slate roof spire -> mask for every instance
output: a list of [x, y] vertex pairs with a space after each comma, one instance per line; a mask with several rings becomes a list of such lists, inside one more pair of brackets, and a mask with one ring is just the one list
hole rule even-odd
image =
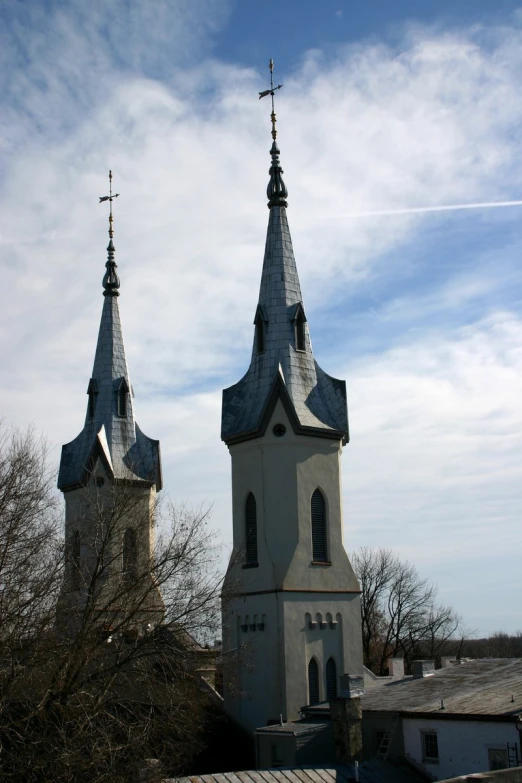
[[112, 202], [119, 194], [112, 194], [112, 172], [109, 172], [110, 196], [100, 197], [100, 202], [110, 201], [108, 258], [106, 264], [106, 271], [102, 281], [104, 300], [92, 375], [87, 386], [88, 402], [84, 428], [75, 440], [63, 446], [57, 487], [63, 490], [71, 489], [86, 482], [97, 459], [101, 458], [106, 471], [113, 480], [142, 481], [161, 489], [161, 464], [158, 441], [150, 439], [142, 433], [135, 420], [133, 394], [127, 364], [118, 304], [120, 281], [116, 270], [112, 206]]
[[267, 190], [269, 217], [258, 304], [255, 315], [255, 334], [250, 366], [244, 377], [236, 384], [223, 391], [222, 418], [222, 439], [230, 443], [261, 436], [275, 401], [281, 395], [293, 419], [296, 430], [324, 437], [348, 440], [348, 423], [345, 382], [334, 378], [325, 373], [315, 361], [301, 291], [286, 212], [288, 191], [283, 179], [277, 143], [276, 117], [274, 109], [274, 92], [282, 87], [273, 85], [273, 61], [270, 60], [271, 88], [260, 93], [259, 98], [272, 95], [272, 137], [270, 179]]

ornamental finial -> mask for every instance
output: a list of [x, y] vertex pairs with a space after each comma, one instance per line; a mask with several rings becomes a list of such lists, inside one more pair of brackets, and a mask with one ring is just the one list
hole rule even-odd
[[274, 87], [273, 77], [274, 63], [272, 58], [269, 62], [270, 78], [271, 85], [269, 89], [259, 93], [259, 99], [270, 95], [272, 107], [271, 116], [272, 129], [271, 133], [273, 141], [270, 152], [272, 159], [272, 164], [269, 171], [270, 179], [267, 189], [268, 207], [281, 206], [287, 207], [287, 203], [288, 191], [282, 177], [283, 171], [281, 167], [279, 158], [280, 152], [276, 142], [277, 133], [276, 126], [276, 118], [274, 102], [274, 95], [276, 91], [282, 88], [282, 83]]
[[109, 174], [109, 196], [99, 197], [99, 204], [108, 200], [110, 205], [109, 220], [109, 234], [110, 240], [107, 248], [108, 254], [108, 258], [106, 264], [106, 271], [103, 278], [104, 296], [119, 296], [120, 281], [116, 270], [117, 266], [114, 259], [115, 253], [115, 248], [113, 242], [114, 231], [113, 230], [113, 224], [112, 201], [121, 194], [112, 194], [112, 172], [110, 169]]

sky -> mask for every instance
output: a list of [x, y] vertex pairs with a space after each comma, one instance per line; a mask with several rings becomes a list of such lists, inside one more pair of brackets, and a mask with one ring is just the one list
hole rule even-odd
[[318, 0], [90, 0], [0, 0], [0, 413], [15, 426], [33, 425], [48, 437], [57, 466], [61, 447], [82, 429], [101, 308], [108, 210], [97, 199], [107, 191], [109, 167], [114, 173], [116, 258], [121, 280], [120, 307], [138, 422], [147, 435], [161, 440], [165, 490], [176, 503], [212, 507], [212, 520], [228, 553], [231, 543], [230, 457], [220, 438], [220, 391], [240, 379], [249, 364], [268, 213], [266, 206], [270, 142], [270, 106], [256, 96], [269, 85], [268, 59], [275, 60], [279, 141], [289, 198], [288, 215], [316, 360], [329, 374], [346, 379], [351, 437], [342, 457], [345, 547], [390, 547], [438, 586], [440, 599], [461, 613], [469, 635], [522, 629], [520, 563], [522, 503], [522, 206], [421, 212], [407, 209], [522, 200], [522, 5], [504, 0], [373, 1]]

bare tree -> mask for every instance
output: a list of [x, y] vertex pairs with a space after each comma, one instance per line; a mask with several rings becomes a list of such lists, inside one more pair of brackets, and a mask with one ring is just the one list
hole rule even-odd
[[[198, 643], [210, 639], [219, 622], [221, 579], [217, 541], [208, 523], [209, 511], [172, 507], [151, 509], [135, 486], [127, 482], [98, 484], [94, 475], [78, 493], [78, 517], [82, 532], [81, 552], [74, 535], [64, 544], [45, 444], [30, 430], [24, 434], [3, 432], [0, 449], [0, 778], [15, 781], [123, 781], [134, 777], [146, 758], [159, 758], [165, 772], [182, 773], [204, 742], [204, 728], [218, 696], [204, 677], [213, 670], [215, 654]], [[160, 531], [152, 552], [140, 550], [140, 533], [155, 517]]]
[[440, 655], [446, 642], [457, 633], [461, 624], [460, 617], [450, 608], [436, 602], [437, 590], [426, 579], [422, 579], [414, 565], [400, 559], [391, 550], [362, 548], [352, 556], [353, 565], [361, 585], [361, 606], [363, 637], [364, 664], [380, 675], [386, 674], [387, 658], [402, 655], [408, 668], [414, 658], [422, 656], [436, 657]]

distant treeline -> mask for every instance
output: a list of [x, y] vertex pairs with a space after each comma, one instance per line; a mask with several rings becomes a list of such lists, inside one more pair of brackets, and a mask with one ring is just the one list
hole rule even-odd
[[501, 631], [496, 631], [486, 638], [454, 639], [449, 639], [445, 642], [442, 656], [456, 656], [462, 658], [468, 657], [473, 658], [493, 657], [498, 658], [511, 658], [522, 657], [522, 630], [518, 630], [515, 634], [511, 634]]

